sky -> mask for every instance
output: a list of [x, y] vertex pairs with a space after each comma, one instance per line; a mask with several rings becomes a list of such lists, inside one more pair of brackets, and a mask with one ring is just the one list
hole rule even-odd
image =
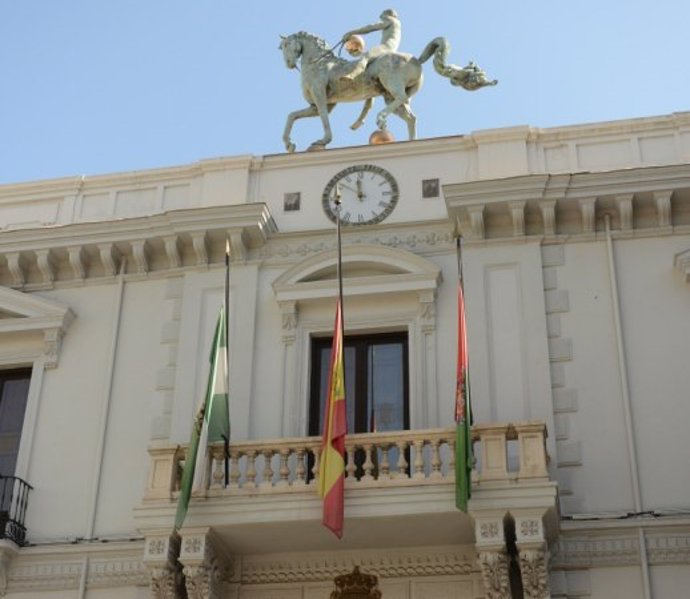
[[[541, 128], [666, 114], [690, 110], [690, 53], [687, 40], [690, 6], [689, 0], [485, 0], [465, 3], [459, 0], [376, 0], [327, 3], [323, 0], [284, 1], [176, 0], [0, 0], [0, 184], [175, 166], [223, 156], [283, 153], [282, 134], [287, 113], [305, 107], [298, 70], [287, 70], [278, 47], [280, 36], [306, 29], [334, 45], [346, 31], [377, 21], [381, 10], [395, 7], [402, 21], [401, 51], [419, 55], [429, 40], [442, 35], [452, 43], [448, 61], [462, 66], [473, 59], [500, 85], [470, 92], [452, 86], [426, 63], [424, 85], [411, 102], [418, 119], [418, 138], [468, 134], [478, 130], [525, 125]], [[366, 144], [383, 101], [378, 99], [367, 122], [355, 133], [348, 128], [362, 108], [360, 103], [338, 105], [331, 116], [335, 147]], [[323, 134], [318, 118], [297, 121], [292, 133], [299, 152]], [[407, 139], [404, 124], [392, 115], [388, 126], [398, 141]], [[378, 32], [366, 36], [367, 47], [378, 44]]]

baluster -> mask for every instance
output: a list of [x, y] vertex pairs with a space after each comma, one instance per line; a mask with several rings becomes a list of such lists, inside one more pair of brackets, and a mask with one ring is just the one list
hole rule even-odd
[[230, 450], [230, 466], [229, 481], [228, 488], [239, 488], [239, 481], [241, 473], [239, 467], [239, 452], [236, 450]]
[[245, 472], [246, 478], [243, 488], [256, 488], [256, 482], [255, 482], [257, 473], [255, 468], [256, 450], [251, 449], [246, 452], [247, 459], [246, 474]]
[[273, 472], [271, 463], [274, 452], [272, 449], [265, 449], [261, 452], [264, 458], [264, 467], [262, 475], [262, 481], [260, 484], [260, 488], [271, 488], [273, 485]]
[[363, 446], [365, 451], [365, 461], [363, 465], [364, 474], [361, 479], [363, 481], [371, 481], [376, 480], [372, 474], [374, 467], [374, 463], [372, 460], [372, 444], [368, 443]]
[[397, 473], [395, 473], [395, 478], [408, 478], [407, 468], [408, 464], [405, 455], [408, 446], [407, 441], [397, 441], [396, 444], [399, 453], [398, 457], [397, 468]]
[[312, 469], [313, 478], [310, 484], [318, 484], [319, 475], [320, 471], [320, 456], [321, 448], [313, 448], [314, 461], [314, 465]]
[[379, 469], [378, 480], [390, 480], [391, 478], [390, 472], [389, 455], [389, 451], [390, 445], [386, 443], [381, 445], [380, 449], [382, 454], [381, 461], [379, 465]]
[[351, 479], [354, 483], [356, 475], [355, 452], [356, 450], [355, 445], [347, 448], [346, 479]]
[[297, 464], [296, 465], [296, 478], [292, 485], [304, 485], [306, 482], [306, 471], [304, 459], [305, 453], [305, 449], [300, 447], [296, 451]]
[[276, 486], [285, 487], [289, 485], [289, 480], [290, 470], [288, 466], [288, 460], [291, 450], [288, 448], [282, 448], [280, 451], [280, 467], [279, 471], [280, 479]]
[[440, 451], [439, 452], [440, 441], [437, 439], [433, 439], [431, 443], [432, 450], [431, 465], [432, 470], [430, 474], [430, 478], [437, 479], [443, 477], [440, 470], [441, 466]]
[[425, 441], [423, 440], [416, 440], [413, 442], [415, 450], [415, 456], [413, 469], [412, 478], [417, 479], [425, 479], [424, 466], [424, 460], [423, 453]]
[[[213, 470], [211, 488], [215, 489], [222, 488], [224, 484], [224, 448], [215, 448], [212, 452], [212, 466]], [[215, 464], [215, 468], [213, 468], [213, 464]]]

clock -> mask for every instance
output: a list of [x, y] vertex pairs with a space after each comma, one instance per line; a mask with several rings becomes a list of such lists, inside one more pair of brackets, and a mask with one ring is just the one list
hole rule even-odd
[[392, 175], [384, 169], [375, 165], [363, 164], [350, 166], [333, 176], [324, 189], [322, 196], [322, 205], [325, 213], [332, 222], [336, 223], [336, 198], [340, 197], [340, 223], [347, 226], [379, 223], [391, 213], [398, 201], [399, 193], [398, 184]]

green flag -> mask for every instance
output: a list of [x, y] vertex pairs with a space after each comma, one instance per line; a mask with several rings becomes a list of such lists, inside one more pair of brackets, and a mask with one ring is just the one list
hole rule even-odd
[[456, 454], [455, 459], [456, 481], [456, 507], [466, 513], [471, 492], [471, 473], [473, 465], [473, 454], [471, 434], [471, 413], [469, 387], [467, 342], [464, 300], [462, 281], [458, 285], [458, 357], [456, 387], [456, 404], [455, 409], [456, 431]]
[[207, 445], [211, 443], [229, 440], [230, 428], [227, 381], [227, 355], [225, 310], [222, 306], [218, 317], [210, 357], [210, 368], [206, 393], [197, 410], [193, 424], [192, 433], [183, 471], [175, 520], [175, 531], [180, 529], [187, 513], [190, 498], [193, 490], [202, 490], [206, 466]]

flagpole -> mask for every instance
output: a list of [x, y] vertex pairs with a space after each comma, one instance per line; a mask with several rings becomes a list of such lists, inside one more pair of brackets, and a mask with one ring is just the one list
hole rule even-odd
[[[229, 240], [226, 236], [225, 261], [225, 273], [224, 296], [224, 313], [225, 355], [225, 368], [227, 380], [227, 389], [229, 395], [230, 383], [230, 375], [228, 359], [229, 343], [229, 275], [230, 247]], [[228, 424], [228, 436], [224, 438], [224, 474], [225, 486], [227, 487], [229, 483], [229, 448], [230, 424]]]
[[342, 265], [342, 252], [341, 229], [341, 220], [340, 216], [341, 210], [341, 194], [338, 186], [336, 183], [336, 192], [334, 202], [336, 210], [337, 240], [337, 263], [336, 267], [337, 271], [338, 287], [338, 296], [340, 305], [341, 317], [343, 324], [343, 336], [344, 334], [344, 322], [343, 299]]

